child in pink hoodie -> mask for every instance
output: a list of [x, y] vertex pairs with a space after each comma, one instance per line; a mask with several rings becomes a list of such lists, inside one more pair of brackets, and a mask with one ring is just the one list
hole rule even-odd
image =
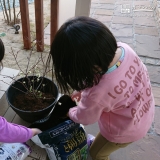
[[85, 17], [78, 17], [70, 20], [63, 24], [56, 34], [52, 44], [50, 53], [52, 57], [56, 79], [60, 87], [63, 92], [69, 91], [70, 89], [77, 90], [72, 96], [73, 99], [78, 97], [79, 102], [78, 105], [70, 109], [68, 115], [73, 121], [87, 125], [98, 121], [100, 132], [95, 139], [90, 148], [90, 153], [93, 160], [109, 160], [109, 156], [112, 152], [144, 137], [152, 124], [155, 106], [150, 81], [146, 67], [135, 52], [125, 43], [117, 42], [114, 36], [106, 26], [100, 22], [91, 18]]
[[[7, 122], [6, 119], [0, 116], [0, 142], [12, 143], [17, 142], [25, 142], [31, 138], [35, 135], [40, 133], [41, 131], [39, 129], [33, 128], [32, 129], [19, 125]], [[1, 68], [2, 66], [2, 62], [1, 62], [4, 56], [4, 54], [5, 50], [4, 45], [1, 39], [0, 40], [0, 56]]]

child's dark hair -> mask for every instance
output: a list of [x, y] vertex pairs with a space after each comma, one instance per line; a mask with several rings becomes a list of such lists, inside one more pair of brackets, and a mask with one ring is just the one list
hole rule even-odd
[[2, 62], [1, 62], [4, 56], [5, 50], [4, 45], [1, 39], [0, 40], [0, 70], [3, 66]]
[[50, 52], [51, 56], [52, 56], [56, 79], [60, 87], [64, 92], [69, 91], [69, 87], [75, 90], [79, 91], [88, 88], [92, 87], [94, 85], [98, 84], [101, 77], [108, 69], [109, 64], [111, 63], [115, 55], [117, 48], [117, 44], [115, 38], [108, 28], [102, 23], [94, 19], [87, 17], [77, 17], [72, 19], [71, 19], [65, 23], [61, 26], [56, 35], [51, 46], [51, 50]]

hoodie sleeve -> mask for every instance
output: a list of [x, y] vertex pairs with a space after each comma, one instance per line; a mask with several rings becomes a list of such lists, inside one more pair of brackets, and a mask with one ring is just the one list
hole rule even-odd
[[76, 107], [70, 109], [69, 112], [69, 114], [70, 120], [71, 118], [74, 122], [79, 123], [86, 125], [95, 123], [96, 122], [99, 120], [102, 113], [104, 109], [104, 107], [98, 103], [94, 101], [89, 98], [82, 98], [82, 99]]
[[0, 118], [0, 142], [12, 143], [19, 142], [25, 142], [31, 138], [32, 137], [32, 133], [31, 129], [28, 128], [23, 126], [7, 122], [5, 118], [1, 117]]

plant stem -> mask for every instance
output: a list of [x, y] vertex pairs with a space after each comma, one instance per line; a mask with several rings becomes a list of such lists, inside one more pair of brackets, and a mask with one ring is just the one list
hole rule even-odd
[[6, 6], [5, 0], [3, 0], [3, 3], [5, 12], [7, 19], [7, 23], [9, 26], [10, 21], [9, 23], [9, 18]]
[[14, 24], [16, 24], [16, 17], [15, 4], [15, 0], [13, 0], [13, 8], [14, 20]]
[[8, 4], [9, 17], [11, 23], [11, 13], [10, 2], [11, 1], [7, 0]]
[[2, 0], [0, 2], [1, 3], [1, 7], [3, 12], [4, 19], [6, 20], [4, 12], [4, 8], [2, 4]]
[[[21, 92], [26, 94], [27, 93], [13, 86], [12, 87], [20, 91]], [[6, 84], [9, 85], [10, 85], [10, 84], [2, 80], [0, 80], [1, 81]]]

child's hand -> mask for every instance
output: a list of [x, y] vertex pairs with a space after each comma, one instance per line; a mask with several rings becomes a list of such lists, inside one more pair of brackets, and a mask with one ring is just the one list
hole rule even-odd
[[34, 136], [42, 132], [40, 129], [36, 128], [31, 128], [32, 132], [33, 137]]
[[81, 92], [75, 91], [74, 91], [71, 96], [72, 100], [78, 102], [79, 102], [81, 98]]

